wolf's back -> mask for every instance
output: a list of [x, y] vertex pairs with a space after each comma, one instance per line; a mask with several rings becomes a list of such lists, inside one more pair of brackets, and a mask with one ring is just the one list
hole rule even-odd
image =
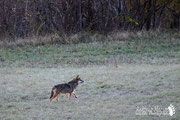
[[[67, 83], [63, 84], [59, 84], [53, 87], [51, 93], [50, 100], [56, 92], [56, 94], [57, 94], [61, 92], [63, 93], [67, 93], [71, 91], [72, 91], [71, 88], [72, 87], [68, 84]], [[54, 94], [54, 90], [56, 90], [55, 92]]]

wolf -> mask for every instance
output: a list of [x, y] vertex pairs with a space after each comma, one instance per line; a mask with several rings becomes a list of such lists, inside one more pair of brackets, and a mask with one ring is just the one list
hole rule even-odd
[[81, 80], [81, 79], [78, 74], [74, 79], [67, 83], [60, 84], [56, 85], [52, 88], [51, 95], [49, 99], [50, 99], [50, 104], [55, 97], [56, 99], [56, 103], [58, 102], [58, 98], [61, 93], [64, 94], [68, 93], [68, 97], [70, 101], [70, 99], [72, 94], [76, 97], [74, 98], [77, 98], [77, 96], [74, 91], [75, 91], [75, 90], [77, 87], [79, 83], [83, 83], [85, 81]]

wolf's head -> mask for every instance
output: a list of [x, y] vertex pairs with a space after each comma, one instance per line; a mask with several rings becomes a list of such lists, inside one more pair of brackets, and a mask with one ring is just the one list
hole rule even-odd
[[78, 74], [77, 76], [73, 79], [79, 83], [83, 83], [84, 82], [79, 76]]

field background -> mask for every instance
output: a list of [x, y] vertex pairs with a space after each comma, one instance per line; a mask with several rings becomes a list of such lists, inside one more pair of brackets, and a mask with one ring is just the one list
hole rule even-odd
[[[108, 120], [131, 119], [150, 119], [148, 120], [157, 119], [178, 120], [180, 111], [180, 40], [179, 33], [175, 32], [157, 33], [152, 32], [146, 33], [140, 32], [142, 33], [116, 33], [104, 36], [98, 34], [88, 35], [86, 34], [69, 36], [61, 39], [55, 36], [39, 38], [29, 38], [25, 41], [20, 39], [13, 42], [7, 42], [5, 39], [0, 42], [0, 99], [0, 119], [6, 120], [17, 119], [15, 120], [24, 119], [42, 120], [47, 119], [83, 120], [86, 119]], [[55, 103], [49, 104], [49, 96], [53, 85], [69, 81], [77, 74], [85, 81], [83, 84], [79, 85], [76, 91], [78, 97], [76, 100], [73, 96], [69, 102], [67, 95], [61, 95], [57, 104]], [[145, 107], [157, 105], [166, 109], [172, 103], [176, 108], [176, 113], [173, 117], [167, 116], [149, 116], [151, 115], [141, 116], [135, 115], [135, 113], [137, 106], [143, 106]]]

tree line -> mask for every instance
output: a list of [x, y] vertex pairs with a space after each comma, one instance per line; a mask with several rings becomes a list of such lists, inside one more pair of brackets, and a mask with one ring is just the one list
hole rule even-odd
[[109, 32], [118, 30], [127, 31], [125, 30], [136, 31], [140, 30], [163, 29], [171, 29], [175, 28], [180, 29], [180, 0], [0, 0], [0, 36], [23, 37], [34, 35], [58, 34], [60, 35], [79, 32], [84, 31], [88, 31]]

